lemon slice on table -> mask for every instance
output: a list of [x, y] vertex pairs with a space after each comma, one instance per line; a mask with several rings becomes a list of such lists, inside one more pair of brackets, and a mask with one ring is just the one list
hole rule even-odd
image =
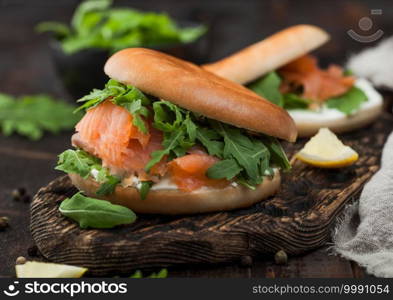
[[18, 278], [79, 278], [88, 270], [85, 268], [67, 265], [50, 263], [37, 262], [33, 261], [29, 261], [24, 264], [20, 265], [16, 265], [16, 274]]
[[327, 128], [321, 128], [315, 136], [311, 138], [299, 152], [294, 156], [298, 159], [307, 164], [318, 167], [325, 168], [338, 168], [352, 165], [358, 158], [358, 153], [348, 146], [346, 146], [338, 139], [336, 135]]

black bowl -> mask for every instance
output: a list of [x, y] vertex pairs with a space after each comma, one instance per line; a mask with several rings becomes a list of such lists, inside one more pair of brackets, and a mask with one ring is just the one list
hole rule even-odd
[[[110, 54], [107, 50], [93, 48], [80, 51], [70, 55], [64, 53], [58, 40], [52, 39], [50, 42], [50, 47], [56, 70], [66, 89], [69, 93], [72, 99], [76, 100], [89, 93], [94, 88], [102, 88], [109, 78], [104, 74], [103, 69], [104, 65]], [[157, 47], [149, 47], [149, 48], [161, 51], [174, 56], [199, 64], [206, 62], [208, 58], [210, 43], [208, 32], [197, 40], [193, 42], [185, 44], [174, 44]], [[179, 23], [194, 26], [200, 25], [193, 23]]]

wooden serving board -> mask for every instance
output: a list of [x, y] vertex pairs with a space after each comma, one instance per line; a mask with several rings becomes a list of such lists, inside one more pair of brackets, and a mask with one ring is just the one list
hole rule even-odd
[[[73, 195], [76, 191], [67, 176], [60, 177], [41, 189], [34, 198], [31, 209], [31, 229], [32, 235], [41, 253], [50, 261], [88, 267], [92, 276], [101, 276], [113, 274], [129, 274], [135, 269], [186, 264], [216, 263], [238, 261], [243, 256], [257, 256], [275, 252], [282, 249], [291, 255], [297, 255], [324, 245], [329, 239], [337, 216], [346, 204], [358, 195], [366, 181], [378, 170], [382, 147], [393, 126], [393, 116], [386, 114], [371, 126], [349, 134], [341, 135], [343, 141], [358, 151], [360, 157], [357, 163], [350, 167], [336, 170], [318, 169], [306, 166], [299, 162], [295, 163], [291, 172], [283, 176], [282, 185], [277, 195], [247, 209], [190, 216], [178, 216], [140, 215], [137, 221], [130, 225], [107, 230], [81, 230], [75, 222], [62, 216], [57, 210], [62, 200]], [[304, 145], [305, 140], [301, 140], [294, 145], [284, 144], [289, 157]]]

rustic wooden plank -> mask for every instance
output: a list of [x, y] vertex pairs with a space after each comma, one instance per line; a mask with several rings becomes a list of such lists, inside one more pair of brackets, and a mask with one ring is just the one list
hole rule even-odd
[[[76, 192], [67, 176], [60, 177], [39, 191], [34, 200], [31, 211], [31, 230], [38, 247], [45, 257], [53, 261], [87, 266], [93, 275], [105, 275], [110, 273], [129, 272], [133, 269], [184, 264], [220, 263], [225, 262], [238, 261], [241, 256], [248, 255], [254, 256], [273, 253], [283, 248], [289, 255], [298, 255], [322, 246], [328, 241], [337, 216], [348, 201], [357, 196], [363, 185], [378, 168], [381, 149], [393, 123], [393, 116], [384, 114], [375, 124], [365, 130], [343, 135], [343, 140], [359, 152], [360, 158], [356, 164], [348, 168], [336, 170], [325, 170], [308, 167], [300, 163], [295, 164], [292, 171], [284, 176], [282, 187], [277, 195], [250, 208], [226, 212], [188, 216], [153, 216], [141, 215], [134, 224], [110, 230], [82, 230], [72, 221], [61, 216], [58, 210], [59, 202]], [[302, 146], [302, 141], [294, 145], [286, 145], [288, 153], [292, 154]], [[346, 265], [339, 269], [345, 278], [350, 274]], [[298, 271], [307, 270], [307, 264], [299, 260]], [[277, 270], [273, 268], [270, 273], [275, 274]], [[315, 276], [319, 271], [315, 271], [311, 276]], [[322, 263], [315, 258], [316, 263]], [[335, 272], [333, 268], [328, 272]]]

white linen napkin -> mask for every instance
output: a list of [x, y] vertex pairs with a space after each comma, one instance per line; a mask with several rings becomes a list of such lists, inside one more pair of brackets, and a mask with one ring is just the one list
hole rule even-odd
[[390, 135], [383, 149], [380, 169], [363, 188], [359, 201], [346, 208], [344, 212], [344, 216], [335, 229], [333, 236], [333, 251], [346, 258], [354, 261], [366, 268], [367, 273], [380, 277], [393, 277], [393, 134]]
[[369, 79], [375, 87], [393, 89], [393, 37], [390, 37], [381, 41], [377, 46], [366, 49], [355, 55], [351, 56], [346, 65], [346, 67], [359, 77]]

